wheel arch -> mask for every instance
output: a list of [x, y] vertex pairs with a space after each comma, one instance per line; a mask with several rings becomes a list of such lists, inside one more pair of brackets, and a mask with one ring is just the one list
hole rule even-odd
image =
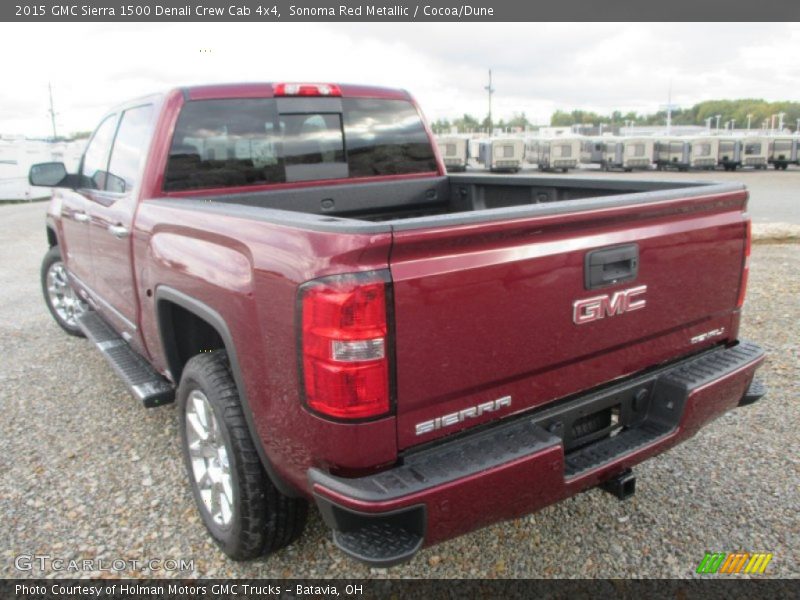
[[[256, 427], [252, 411], [248, 399], [233, 337], [224, 319], [216, 310], [199, 300], [168, 286], [158, 286], [155, 292], [156, 317], [162, 349], [170, 372], [177, 384], [187, 359], [187, 348], [199, 349], [200, 352], [221, 349], [226, 351], [235, 383], [238, 391], [249, 433], [255, 445], [263, 467], [278, 490], [285, 495], [292, 497], [302, 497], [297, 489], [287, 483], [276, 471], [265, 451]], [[178, 336], [176, 317], [182, 319], [189, 314], [194, 327], [194, 343], [182, 344]], [[208, 341], [217, 343], [210, 343], [206, 349], [201, 346]], [[205, 327], [212, 331], [216, 337], [210, 336]]]

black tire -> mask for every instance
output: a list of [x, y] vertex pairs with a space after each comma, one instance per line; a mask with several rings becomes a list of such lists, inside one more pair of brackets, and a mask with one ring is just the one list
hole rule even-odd
[[[297, 540], [304, 530], [308, 509], [307, 501], [300, 498], [291, 498], [278, 491], [265, 471], [249, 432], [226, 353], [221, 350], [193, 357], [185, 365], [178, 390], [178, 399], [181, 442], [188, 477], [197, 508], [208, 531], [225, 554], [235, 560], [249, 560], [278, 550]], [[188, 398], [194, 390], [201, 390], [211, 406], [224, 442], [230, 468], [233, 494], [232, 516], [227, 526], [215, 522], [203, 501], [194, 474], [188, 446], [186, 413]]]
[[56, 322], [64, 331], [70, 335], [78, 337], [84, 337], [83, 333], [77, 325], [69, 322], [58, 312], [53, 304], [51, 296], [48, 290], [48, 274], [53, 266], [60, 262], [63, 266], [63, 262], [59, 247], [57, 245], [50, 248], [43, 258], [40, 273], [40, 278], [44, 299], [47, 307], [51, 315]]

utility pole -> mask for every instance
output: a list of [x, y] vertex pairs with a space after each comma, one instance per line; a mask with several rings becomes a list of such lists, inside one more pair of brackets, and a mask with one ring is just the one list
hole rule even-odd
[[710, 132], [711, 129], [710, 124], [714, 117], [709, 117], [705, 119], [707, 132], [711, 133]]
[[779, 120], [779, 124], [778, 128], [780, 132], [781, 131], [783, 130], [783, 121], [785, 114], [784, 112], [780, 112], [782, 113], [778, 113]]
[[53, 139], [56, 140], [57, 136], [55, 117], [56, 114], [54, 110], [53, 102], [52, 87], [50, 82], [48, 82], [49, 98], [49, 114], [50, 114], [53, 133]]
[[[492, 71], [493, 70], [489, 69], [489, 81], [488, 85], [484, 87], [488, 94], [488, 118], [489, 124], [491, 129], [493, 125], [492, 118], [492, 96], [495, 91], [492, 85]], [[491, 130], [489, 133], [491, 134]]]
[[716, 122], [716, 130], [719, 131], [719, 128], [721, 116], [720, 114], [719, 114], [715, 116]]
[[751, 119], [753, 115], [751, 114], [747, 114], [747, 128], [748, 132], [750, 131], [751, 127]]
[[662, 105], [661, 108], [666, 110], [666, 135], [671, 135], [671, 116], [672, 110], [678, 108], [678, 106], [671, 103], [671, 98], [672, 80], [670, 80], [668, 92], [668, 102], [666, 105]]

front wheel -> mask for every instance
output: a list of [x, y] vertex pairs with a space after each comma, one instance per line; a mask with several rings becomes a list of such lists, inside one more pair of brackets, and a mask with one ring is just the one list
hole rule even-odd
[[88, 306], [78, 295], [69, 282], [68, 274], [58, 246], [52, 246], [43, 259], [41, 270], [41, 283], [45, 301], [50, 312], [57, 324], [70, 335], [82, 337], [83, 333], [78, 325], [78, 319], [88, 310]]
[[188, 361], [184, 369], [178, 391], [178, 402], [183, 453], [194, 498], [206, 528], [225, 554], [235, 560], [248, 560], [279, 549], [291, 543], [301, 535], [306, 522], [307, 504], [305, 500], [284, 496], [273, 484], [264, 470], [246, 424], [237, 388], [232, 376], [226, 352], [218, 351], [197, 355]]

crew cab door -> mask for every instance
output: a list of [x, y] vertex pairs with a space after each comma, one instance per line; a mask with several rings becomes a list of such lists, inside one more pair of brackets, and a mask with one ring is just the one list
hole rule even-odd
[[137, 200], [138, 183], [151, 136], [154, 108], [152, 103], [128, 108], [122, 111], [109, 157], [104, 189], [92, 195], [87, 210], [90, 215], [90, 240], [94, 277], [93, 289], [98, 311], [125, 337], [129, 339], [136, 337], [138, 304], [132, 260], [132, 247], [131, 236]]
[[105, 177], [108, 159], [117, 123], [117, 114], [112, 114], [105, 117], [95, 131], [88, 144], [81, 163], [80, 174], [80, 187], [75, 190], [65, 189], [62, 193], [61, 217], [62, 235], [60, 242], [66, 264], [72, 276], [77, 279], [79, 287], [91, 289], [94, 282], [93, 268], [89, 238], [92, 198], [97, 191], [105, 187]]

